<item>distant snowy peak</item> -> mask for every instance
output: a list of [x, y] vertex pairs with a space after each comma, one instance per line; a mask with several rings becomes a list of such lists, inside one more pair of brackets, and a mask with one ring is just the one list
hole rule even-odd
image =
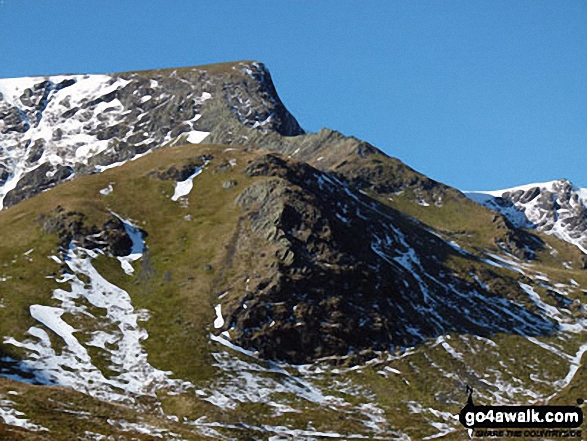
[[230, 134], [240, 126], [263, 133], [274, 131], [284, 135], [295, 135], [303, 133], [296, 120], [287, 111], [277, 95], [269, 73], [261, 63], [239, 62], [211, 66], [106, 75], [65, 75], [8, 79], [0, 79], [0, 209], [10, 206], [75, 176], [105, 170], [161, 147], [201, 142], [213, 131], [218, 133], [213, 141], [218, 142], [219, 134]]
[[533, 228], [558, 237], [577, 246], [583, 253], [587, 254], [587, 189], [578, 188], [565, 179], [548, 182], [531, 184], [495, 191], [486, 191], [464, 192], [468, 197], [481, 204], [506, 216], [516, 227]]

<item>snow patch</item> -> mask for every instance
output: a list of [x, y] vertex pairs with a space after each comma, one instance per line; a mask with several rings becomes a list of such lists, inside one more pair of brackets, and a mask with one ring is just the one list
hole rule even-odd
[[214, 328], [218, 329], [223, 327], [225, 322], [221, 312], [221, 304], [219, 304], [215, 306], [216, 318], [214, 321]]
[[12, 407], [16, 404], [10, 400], [0, 399], [0, 417], [7, 425], [19, 427], [32, 431], [36, 432], [41, 431], [48, 431], [48, 429], [39, 425], [32, 423], [26, 418], [24, 413], [17, 410]]
[[202, 142], [210, 133], [211, 132], [197, 131], [191, 131], [188, 135], [186, 139], [188, 143], [194, 144], [198, 144]]
[[145, 245], [142, 235], [139, 229], [128, 220], [121, 217], [115, 213], [111, 213], [115, 216], [123, 223], [126, 234], [130, 237], [132, 244], [131, 253], [126, 256], [121, 256], [117, 257], [121, 264], [122, 269], [129, 275], [133, 275], [134, 269], [131, 263], [140, 259], [144, 253]]
[[182, 197], [187, 196], [191, 191], [193, 187], [193, 179], [197, 176], [203, 171], [203, 167], [198, 167], [186, 180], [177, 182], [175, 188], [174, 194], [171, 198], [172, 201], [178, 201]]
[[[145, 395], [153, 397], [158, 390], [169, 388], [177, 392], [189, 387], [189, 383], [170, 379], [171, 372], [161, 371], [150, 365], [141, 344], [148, 336], [147, 332], [138, 325], [138, 321], [147, 317], [140, 311], [135, 311], [127, 292], [103, 278], [93, 266], [92, 260], [98, 256], [96, 252], [71, 245], [65, 262], [69, 270], [58, 282], [69, 284], [71, 290], [56, 289], [52, 296], [61, 306], [31, 305], [31, 314], [43, 327], [32, 326], [28, 331], [29, 338], [21, 342], [11, 337], [5, 338], [4, 342], [25, 349], [29, 354], [23, 361], [22, 370], [36, 375], [38, 383], [57, 384], [74, 388], [97, 398], [117, 402], [133, 402], [136, 396]], [[61, 317], [66, 313], [85, 320], [84, 332], [92, 337], [84, 346], [74, 335], [77, 331]], [[108, 378], [94, 364], [86, 348], [90, 346], [100, 349], [98, 356], [108, 358], [110, 374]], [[62, 349], [55, 348], [45, 329], [55, 333], [65, 345]], [[101, 311], [99, 318], [87, 310], [86, 303]]]
[[112, 184], [109, 184], [108, 187], [101, 189], [99, 192], [101, 195], [106, 196], [112, 193], [113, 189]]

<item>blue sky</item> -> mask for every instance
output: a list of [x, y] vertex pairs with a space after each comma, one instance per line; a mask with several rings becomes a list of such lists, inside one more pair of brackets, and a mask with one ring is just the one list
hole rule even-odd
[[270, 69], [281, 98], [307, 131], [328, 127], [365, 140], [433, 178], [464, 190], [495, 189], [565, 177], [582, 187], [587, 187], [587, 1], [495, 0], [437, 1], [229, 0], [0, 0], [0, 77], [64, 73], [98, 73], [181, 66], [246, 59], [262, 60]]

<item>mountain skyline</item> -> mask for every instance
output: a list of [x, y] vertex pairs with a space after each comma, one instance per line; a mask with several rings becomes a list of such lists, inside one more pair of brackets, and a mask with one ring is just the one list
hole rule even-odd
[[469, 439], [457, 416], [473, 386], [477, 404], [573, 404], [585, 386], [587, 311], [584, 302], [587, 281], [585, 192], [562, 180], [483, 196], [481, 206], [456, 189], [433, 180], [367, 142], [328, 129], [305, 133], [279, 96], [267, 67], [255, 61], [104, 75], [69, 75], [0, 81], [0, 183], [3, 208], [0, 217], [0, 435], [7, 439], [100, 439], [118, 435], [142, 439], [231, 440], [250, 439]]
[[[465, 5], [454, 2], [432, 3], [418, 2], [355, 6], [350, 2], [304, 2], [279, 6], [264, 2], [247, 6], [234, 2], [175, 2], [173, 9], [159, 1], [118, 3], [104, 2], [92, 6], [64, 0], [43, 3], [5, 1], [0, 7], [0, 36], [6, 43], [0, 50], [0, 78], [65, 73], [103, 73], [175, 66], [199, 65], [228, 60], [255, 59], [269, 66], [282, 98], [305, 129], [313, 133], [326, 126], [367, 141], [432, 178], [463, 190], [491, 190], [565, 178], [580, 187], [587, 188], [587, 180], [579, 159], [585, 152], [587, 91], [582, 79], [586, 76], [587, 9], [582, 2], [566, 2], [563, 6], [544, 2], [491, 3], [470, 2]], [[297, 17], [293, 23], [286, 23], [283, 17]]]

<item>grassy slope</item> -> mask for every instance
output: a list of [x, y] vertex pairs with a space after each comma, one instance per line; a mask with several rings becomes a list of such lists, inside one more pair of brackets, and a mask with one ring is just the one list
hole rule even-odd
[[152, 431], [147, 433], [135, 427], [125, 427], [126, 422], [144, 427], [150, 426], [181, 435], [187, 439], [195, 441], [212, 439], [196, 433], [156, 413], [150, 413], [120, 405], [100, 401], [80, 392], [61, 387], [35, 386], [3, 379], [0, 379], [0, 399], [8, 399], [14, 403], [12, 407], [25, 414], [27, 419], [49, 430], [32, 430], [0, 424], [0, 440], [40, 440], [55, 441], [81, 439], [86, 432], [111, 435], [119, 439], [130, 439], [142, 441], [158, 440], [163, 439]]
[[[236, 228], [239, 212], [234, 202], [237, 194], [248, 185], [250, 179], [240, 172], [251, 156], [259, 153], [247, 153], [242, 149], [225, 152], [223, 146], [201, 145], [160, 150], [124, 166], [66, 183], [2, 212], [0, 218], [9, 233], [0, 250], [7, 275], [13, 276], [4, 283], [7, 294], [18, 288], [19, 296], [6, 295], [5, 308], [0, 310], [7, 317], [0, 325], [1, 334], [24, 340], [29, 327], [37, 324], [28, 311], [29, 304], [52, 305], [51, 293], [58, 285], [44, 275], [59, 272], [60, 267], [46, 256], [57, 253], [58, 236], [43, 234], [39, 214], [49, 215], [59, 204], [67, 211], [84, 212], [86, 225], [101, 225], [108, 219], [110, 210], [128, 219], [147, 232], [146, 242], [148, 250], [140, 261], [135, 263], [136, 273], [132, 276], [125, 275], [115, 259], [100, 257], [93, 263], [105, 278], [129, 292], [135, 309], [148, 309], [151, 318], [143, 324], [150, 336], [143, 344], [149, 354], [149, 362], [158, 369], [171, 371], [178, 377], [192, 382], [198, 387], [207, 387], [220, 373], [212, 365], [211, 351], [219, 349], [208, 338], [220, 289], [233, 275], [223, 269]], [[166, 395], [162, 390], [160, 398], [167, 413], [194, 420], [204, 415], [211, 420], [229, 424], [243, 420], [258, 426], [271, 420], [274, 425], [287, 424], [304, 427], [311, 420], [318, 429], [332, 429], [332, 411], [306, 402], [307, 415], [289, 414], [274, 419], [267, 407], [250, 404], [242, 404], [233, 412], [226, 412], [190, 394]], [[171, 201], [174, 190], [174, 180], [162, 180], [154, 176], [153, 171], [165, 172], [172, 165], [178, 168], [205, 154], [212, 154], [215, 158], [195, 180], [187, 205]], [[55, 408], [39, 405], [32, 392], [19, 401], [17, 408], [24, 411], [27, 417], [56, 431], [61, 436], [70, 436], [59, 428], [72, 425], [61, 420], [49, 427]], [[336, 423], [336, 430], [360, 431], [361, 423], [353, 419], [343, 418]], [[105, 403], [86, 397], [88, 409], [93, 413]], [[90, 329], [91, 324], [63, 316], [78, 329]], [[237, 186], [227, 190], [221, 185], [227, 180], [236, 180]], [[111, 184], [115, 191], [105, 197], [99, 191]], [[5, 343], [1, 348], [18, 358], [18, 352]], [[107, 372], [105, 360], [95, 359], [94, 364]], [[18, 384], [20, 388], [45, 391], [50, 389]], [[10, 319], [13, 310], [20, 310], [19, 318]], [[22, 254], [34, 246], [36, 250], [27, 257]], [[228, 165], [228, 159], [237, 159], [235, 168]], [[63, 401], [71, 404], [76, 402], [73, 395]], [[67, 397], [68, 389], [54, 388]], [[59, 344], [59, 338], [52, 335], [54, 344]], [[70, 430], [78, 430], [75, 422]], [[288, 397], [295, 402], [300, 400], [295, 397]], [[129, 409], [127, 414], [136, 417]], [[81, 331], [77, 336], [83, 341]]]
[[[446, 234], [448, 238], [453, 238], [462, 246], [471, 251], [477, 248], [499, 251], [495, 246], [494, 240], [499, 232], [491, 222], [494, 213], [480, 206], [467, 206], [465, 211], [457, 199], [444, 199], [442, 207], [430, 206], [426, 207], [416, 203], [406, 194], [394, 196], [388, 204]], [[577, 282], [577, 288], [568, 290], [567, 299], [584, 304], [585, 293], [584, 288], [587, 284], [587, 271], [579, 269], [581, 254], [576, 247], [557, 238], [543, 233], [531, 231], [545, 244], [537, 253], [536, 260], [532, 262], [532, 271], [547, 275], [552, 284], [561, 283], [571, 287], [571, 280]], [[521, 342], [516, 343], [508, 341], [503, 348], [513, 347], [510, 357], [530, 362], [539, 358], [535, 355], [539, 353], [544, 360], [537, 362], [546, 362], [545, 369], [554, 372], [553, 365], [561, 360], [544, 361], [552, 358], [550, 354], [538, 348], [527, 347]], [[583, 395], [586, 390], [585, 373], [585, 355], [578, 374], [570, 385], [553, 399], [553, 403], [562, 404], [572, 404]], [[548, 296], [542, 296], [548, 303], [557, 306]], [[574, 269], [565, 268], [564, 262], [570, 263]], [[546, 293], [545, 289], [536, 289], [540, 293]], [[581, 343], [580, 335], [576, 341], [577, 345]], [[564, 373], [563, 368], [559, 368], [558, 373]], [[504, 358], [509, 355], [504, 353]]]
[[[129, 219], [147, 232], [148, 253], [134, 266], [138, 269], [134, 276], [125, 275], [115, 259], [100, 258], [96, 265], [105, 278], [129, 291], [135, 307], [149, 310], [152, 318], [142, 325], [149, 331], [149, 338], [144, 342], [151, 364], [160, 369], [171, 370], [178, 376], [199, 385], [207, 384], [217, 373], [211, 362], [211, 348], [208, 335], [214, 316], [213, 308], [224, 278], [230, 278], [221, 270], [240, 215], [233, 200], [249, 183], [240, 170], [255, 153], [248, 153], [241, 149], [224, 152], [224, 146], [201, 145], [161, 150], [121, 167], [67, 183], [2, 212], [0, 216], [0, 277], [12, 277], [0, 284], [4, 307], [0, 309], [0, 333], [23, 340], [27, 329], [35, 324], [28, 310], [30, 303], [50, 304], [51, 291], [58, 285], [44, 275], [59, 272], [59, 265], [46, 257], [56, 253], [58, 237], [41, 232], [39, 214], [49, 214], [58, 204], [69, 210], [84, 212], [89, 224], [101, 225], [109, 216], [109, 209]], [[410, 386], [398, 377], [385, 378], [377, 373], [377, 368], [367, 368], [359, 375], [344, 376], [364, 385], [374, 394], [394, 426], [422, 436], [433, 434], [419, 416], [412, 415], [402, 402], [413, 399], [427, 406], [458, 411], [459, 404], [443, 404], [432, 398], [427, 384], [434, 380], [435, 390], [453, 391], [452, 402], [457, 403], [462, 383], [420, 370], [431, 362], [423, 355], [407, 364], [390, 364], [404, 371]], [[468, 248], [487, 247], [496, 233], [489, 226], [491, 213], [484, 209], [459, 213], [458, 200], [445, 200], [442, 208], [421, 206], [406, 199], [396, 199], [391, 205], [434, 227], [443, 227], [444, 232]], [[164, 397], [163, 406], [169, 413], [194, 419], [205, 414], [217, 421], [231, 422], [242, 419], [258, 423], [264, 423], [266, 410], [253, 405], [241, 405], [234, 414], [229, 414], [193, 397], [181, 395], [174, 397]], [[61, 394], [63, 402], [96, 412], [103, 406], [107, 415], [117, 414], [114, 407], [83, 396], [78, 398], [73, 392], [57, 388], [37, 388], [8, 382], [11, 387], [20, 387], [24, 390], [20, 406], [28, 416], [47, 425], [55, 417], [53, 408], [43, 407], [37, 399], [47, 393]], [[175, 182], [152, 177], [152, 170], [166, 171], [171, 165], [180, 166], [203, 154], [211, 154], [216, 158], [195, 181], [187, 207], [170, 200]], [[357, 430], [353, 419], [333, 420], [332, 413], [310, 405], [305, 415], [290, 415], [279, 420], [284, 423], [302, 423], [310, 418], [317, 429]], [[582, 287], [587, 284], [585, 272], [551, 268], [559, 261], [545, 251], [539, 262], [540, 269], [559, 280], [574, 278]], [[464, 368], [438, 349], [430, 349], [434, 361], [449, 372]], [[509, 340], [503, 346], [510, 357], [532, 357], [532, 349]], [[550, 238], [544, 238], [546, 242], [557, 248], [566, 260], [572, 259], [575, 251]], [[76, 425], [62, 415], [53, 428], [68, 427], [75, 433]], [[572, 392], [584, 386], [583, 372], [569, 387]], [[475, 362], [480, 370], [492, 363], [489, 354]], [[237, 187], [228, 190], [222, 189], [222, 182], [232, 179], [237, 180]], [[115, 189], [109, 196], [100, 196], [99, 190], [110, 185]], [[453, 263], [456, 269], [472, 263], [456, 258]], [[7, 353], [17, 355], [10, 345], [2, 344], [1, 348]], [[222, 166], [230, 159], [236, 159], [237, 167]], [[122, 413], [131, 420], [137, 416], [127, 409]], [[25, 257], [24, 252], [34, 247], [34, 251]]]
[[[38, 214], [49, 214], [59, 204], [68, 211], [82, 212], [87, 216], [86, 223], [101, 226], [108, 217], [110, 210], [132, 220], [149, 234], [146, 240], [149, 251], [141, 261], [142, 267], [132, 276], [124, 275], [116, 259], [100, 258], [95, 264], [105, 278], [128, 291], [136, 308], [145, 308], [151, 312], [151, 319], [143, 325], [151, 336], [145, 343], [152, 364], [158, 368], [172, 371], [181, 378], [200, 384], [212, 378], [214, 373], [211, 363], [208, 330], [214, 318], [213, 300], [218, 293], [213, 290], [215, 277], [224, 260], [225, 245], [230, 240], [238, 214], [233, 200], [246, 183], [243, 175], [239, 175], [237, 188], [228, 190], [222, 189], [222, 183], [236, 173], [231, 167], [215, 170], [215, 166], [224, 163], [222, 147], [189, 146], [155, 152], [139, 161], [95, 175], [86, 176], [58, 187], [2, 212], [0, 223], [3, 238], [0, 242], [0, 266], [3, 276], [11, 277], [0, 285], [4, 307], [0, 309], [0, 334], [22, 340], [26, 338], [26, 329], [36, 324], [28, 310], [30, 304], [51, 304], [51, 293], [58, 285], [44, 275], [60, 272], [59, 265], [47, 257], [57, 254], [58, 237], [42, 232]], [[213, 163], [197, 178], [186, 208], [170, 199], [174, 189], [174, 181], [158, 179], [147, 175], [160, 167], [163, 172], [171, 165], [182, 166], [198, 156], [211, 153], [216, 157]], [[187, 405], [179, 399], [170, 399], [171, 410], [181, 414]], [[18, 351], [8, 344], [1, 344], [0, 350], [18, 358]], [[99, 190], [113, 184], [114, 190], [109, 196], [100, 196]], [[230, 152], [230, 158], [237, 157], [238, 167], [246, 161], [239, 152]], [[198, 406], [213, 414], [215, 408], [198, 400]], [[27, 256], [22, 255], [34, 246], [34, 251]], [[206, 265], [211, 265], [212, 271], [207, 270]], [[190, 214], [191, 220], [184, 220]]]

